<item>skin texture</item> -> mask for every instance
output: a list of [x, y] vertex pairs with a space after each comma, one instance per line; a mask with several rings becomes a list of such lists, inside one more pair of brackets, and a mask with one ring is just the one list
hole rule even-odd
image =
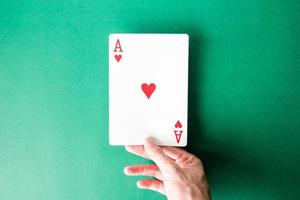
[[135, 154], [154, 161], [154, 164], [143, 164], [124, 167], [124, 174], [131, 176], [150, 176], [155, 178], [144, 179], [137, 182], [137, 186], [142, 189], [150, 189], [159, 192], [164, 195], [170, 200], [210, 200], [209, 188], [201, 160], [192, 154], [182, 149], [174, 147], [161, 147], [157, 145], [152, 138], [147, 138], [144, 145], [134, 145], [126, 146], [126, 150], [131, 153]]

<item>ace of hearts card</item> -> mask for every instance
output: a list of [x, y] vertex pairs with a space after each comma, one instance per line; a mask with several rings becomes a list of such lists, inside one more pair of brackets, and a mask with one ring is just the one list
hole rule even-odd
[[143, 145], [146, 137], [153, 137], [159, 145], [168, 146], [187, 146], [187, 118], [188, 96], [188, 60], [189, 38], [187, 34], [109, 34], [109, 143], [112, 145]]

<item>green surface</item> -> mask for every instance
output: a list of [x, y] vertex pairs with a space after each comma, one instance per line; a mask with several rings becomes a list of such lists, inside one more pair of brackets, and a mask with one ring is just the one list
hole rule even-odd
[[96, 199], [112, 200], [129, 199], [164, 199], [164, 197], [151, 191], [137, 190], [135, 183], [138, 178], [127, 177], [123, 175], [123, 167], [128, 164], [148, 162], [127, 153], [122, 147], [112, 147], [108, 145], [108, 34], [113, 33], [188, 33], [190, 37], [189, 126], [190, 137], [187, 149], [201, 158], [205, 165], [214, 199], [299, 199], [300, 171], [300, 52], [299, 0], [264, 0], [242, 1], [225, 0], [183, 1], [115, 1], [111, 0], [95, 1], [18, 1], [0, 0], [0, 200], [31, 199], [49, 200]]

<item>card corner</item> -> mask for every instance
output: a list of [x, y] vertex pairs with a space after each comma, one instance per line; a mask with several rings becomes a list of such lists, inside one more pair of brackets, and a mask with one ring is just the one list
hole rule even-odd
[[111, 39], [117, 34], [113, 33], [111, 33], [107, 36], [109, 36], [109, 39]]
[[187, 147], [187, 141], [186, 141], [180, 146], [183, 147]]
[[110, 138], [109, 141], [109, 145], [112, 146], [116, 146], [116, 142], [115, 144]]

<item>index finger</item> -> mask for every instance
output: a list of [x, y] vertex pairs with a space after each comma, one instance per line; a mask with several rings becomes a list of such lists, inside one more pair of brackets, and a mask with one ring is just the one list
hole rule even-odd
[[162, 172], [162, 173], [167, 172], [174, 169], [174, 160], [173, 160], [164, 153], [162, 147], [158, 146], [155, 142], [153, 138], [147, 138], [145, 141], [145, 150], [151, 159], [155, 162]]

